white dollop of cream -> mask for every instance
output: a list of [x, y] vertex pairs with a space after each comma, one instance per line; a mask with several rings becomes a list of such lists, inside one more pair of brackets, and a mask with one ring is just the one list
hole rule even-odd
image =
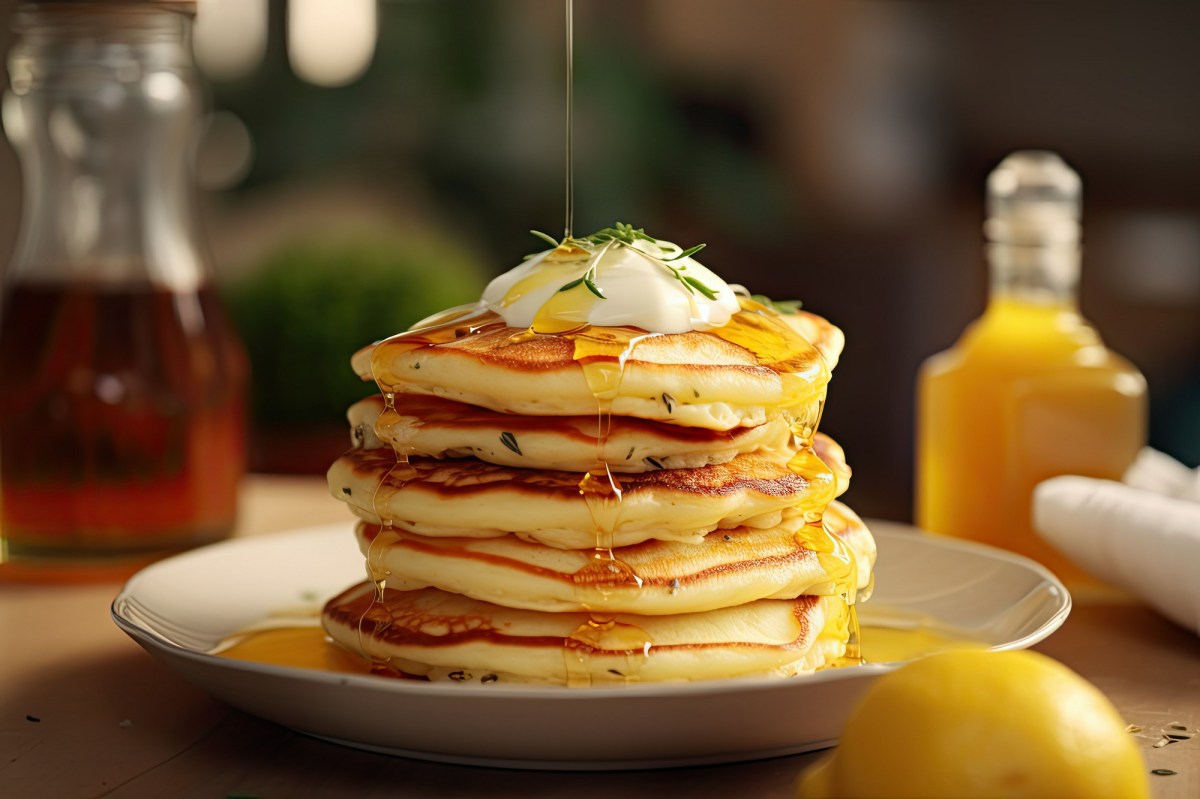
[[[672, 243], [639, 241], [631, 246], [619, 242], [594, 247], [594, 251], [568, 254], [561, 248], [540, 253], [491, 281], [483, 293], [482, 304], [500, 315], [510, 327], [529, 328], [549, 313], [555, 320], [602, 326], [632, 326], [656, 333], [679, 333], [694, 330], [706, 330], [725, 325], [740, 308], [739, 301], [729, 284], [690, 256], [670, 261], [662, 261], [682, 251]], [[587, 275], [605, 298], [598, 297], [583, 284], [561, 291], [563, 287]], [[696, 280], [716, 294], [711, 300], [703, 292], [685, 284], [678, 276]]]

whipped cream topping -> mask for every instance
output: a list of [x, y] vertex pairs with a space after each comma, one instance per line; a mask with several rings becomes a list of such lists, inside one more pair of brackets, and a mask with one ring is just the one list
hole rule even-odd
[[483, 293], [482, 305], [500, 315], [510, 327], [531, 328], [537, 332], [559, 332], [586, 324], [598, 326], [631, 326], [655, 333], [677, 333], [722, 327], [739, 308], [738, 299], [730, 285], [690, 256], [669, 260], [683, 251], [676, 244], [660, 241], [638, 241], [632, 245], [614, 241], [586, 248], [569, 243], [533, 256], [522, 264], [492, 280]]

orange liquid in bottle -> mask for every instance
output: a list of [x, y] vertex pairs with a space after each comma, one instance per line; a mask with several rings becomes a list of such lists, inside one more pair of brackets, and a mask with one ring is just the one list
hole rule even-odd
[[1031, 495], [1038, 482], [1063, 473], [1118, 480], [1145, 442], [1145, 381], [1136, 368], [1104, 347], [1097, 334], [1067, 302], [1043, 303], [1001, 294], [993, 297], [985, 314], [967, 330], [955, 347], [928, 360], [920, 372], [918, 386], [916, 523], [928, 531], [967, 538], [1022, 553], [1044, 564], [1066, 582], [1077, 587], [1094, 581], [1040, 538], [1031, 526]]
[[1054, 152], [1018, 151], [1007, 156], [988, 176], [985, 232], [991, 288], [987, 309], [952, 349], [928, 359], [919, 373], [917, 390], [916, 523], [931, 532], [967, 538], [1018, 552], [1046, 565], [1073, 589], [1100, 585], [1038, 536], [1032, 525], [1032, 494], [1039, 481], [1066, 474], [1119, 480], [1145, 442], [1147, 386], [1135, 367], [1103, 346], [1097, 333], [1076, 311], [1076, 296], [1081, 256], [1082, 183], [1079, 175]]
[[237, 483], [245, 468], [244, 393], [247, 374], [246, 360], [209, 287], [183, 293], [147, 286], [106, 287], [34, 283], [17, 285], [7, 294], [0, 316], [0, 482], [3, 534], [10, 556], [59, 557], [163, 552], [221, 538], [233, 528]]

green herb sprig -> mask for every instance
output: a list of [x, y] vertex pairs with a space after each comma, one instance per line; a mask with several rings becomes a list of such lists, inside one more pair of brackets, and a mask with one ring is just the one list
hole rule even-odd
[[774, 300], [768, 296], [763, 294], [752, 294], [742, 286], [734, 286], [734, 292], [739, 296], [748, 298], [761, 305], [780, 314], [793, 314], [799, 311], [802, 307], [802, 302], [799, 300]]
[[[615, 244], [626, 246], [649, 260], [666, 268], [689, 293], [700, 293], [710, 300], [715, 300], [719, 294], [696, 277], [685, 274], [686, 264], [675, 265], [675, 263], [695, 254], [707, 245], [702, 243], [685, 249], [659, 240], [645, 232], [643, 228], [637, 228], [617, 221], [614, 226], [603, 228], [589, 235], [581, 237], [568, 236], [559, 241], [544, 232], [531, 229], [530, 233], [557, 248], [577, 248], [585, 251], [594, 259]], [[596, 268], [594, 263], [583, 276], [560, 287], [559, 291], [566, 291], [582, 285], [599, 298], [607, 299], [596, 282]], [[667, 244], [678, 251], [668, 256], [656, 255], [648, 252], [636, 245], [642, 242], [652, 243], [665, 250]]]
[[793, 314], [800, 310], [802, 304], [800, 300], [774, 300], [766, 295], [758, 294], [752, 294], [751, 299], [768, 308], [770, 308], [781, 314]]
[[565, 284], [558, 289], [559, 292], [567, 291], [576, 287], [581, 284], [585, 286], [590, 292], [601, 299], [608, 299], [595, 283], [596, 271], [595, 265], [592, 265], [585, 273], [582, 277]]
[[511, 431], [505, 431], [500, 434], [499, 439], [504, 446], [519, 456], [523, 456], [523, 453], [518, 443], [516, 436]]

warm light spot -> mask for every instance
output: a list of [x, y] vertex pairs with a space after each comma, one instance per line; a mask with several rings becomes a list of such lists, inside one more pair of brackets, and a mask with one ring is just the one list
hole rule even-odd
[[232, 112], [221, 110], [213, 113], [209, 119], [198, 149], [196, 168], [197, 181], [204, 189], [217, 190], [226, 189], [236, 185], [244, 178], [253, 163], [254, 151], [253, 138], [243, 121]]
[[267, 46], [268, 0], [199, 0], [195, 25], [193, 31], [193, 49], [197, 64], [208, 77], [220, 81], [230, 81], [244, 77], [254, 70], [262, 61]]
[[289, 60], [297, 76], [312, 84], [330, 87], [346, 85], [360, 77], [371, 63], [377, 39], [377, 13], [375, 0], [289, 0], [287, 27]]
[[16, 148], [23, 146], [27, 136], [27, 127], [19, 95], [14, 92], [5, 92], [0, 103], [0, 116], [5, 134], [12, 145]]
[[175, 108], [184, 101], [186, 94], [186, 89], [180, 77], [172, 71], [156, 71], [146, 75], [143, 86], [146, 97], [160, 108]]

